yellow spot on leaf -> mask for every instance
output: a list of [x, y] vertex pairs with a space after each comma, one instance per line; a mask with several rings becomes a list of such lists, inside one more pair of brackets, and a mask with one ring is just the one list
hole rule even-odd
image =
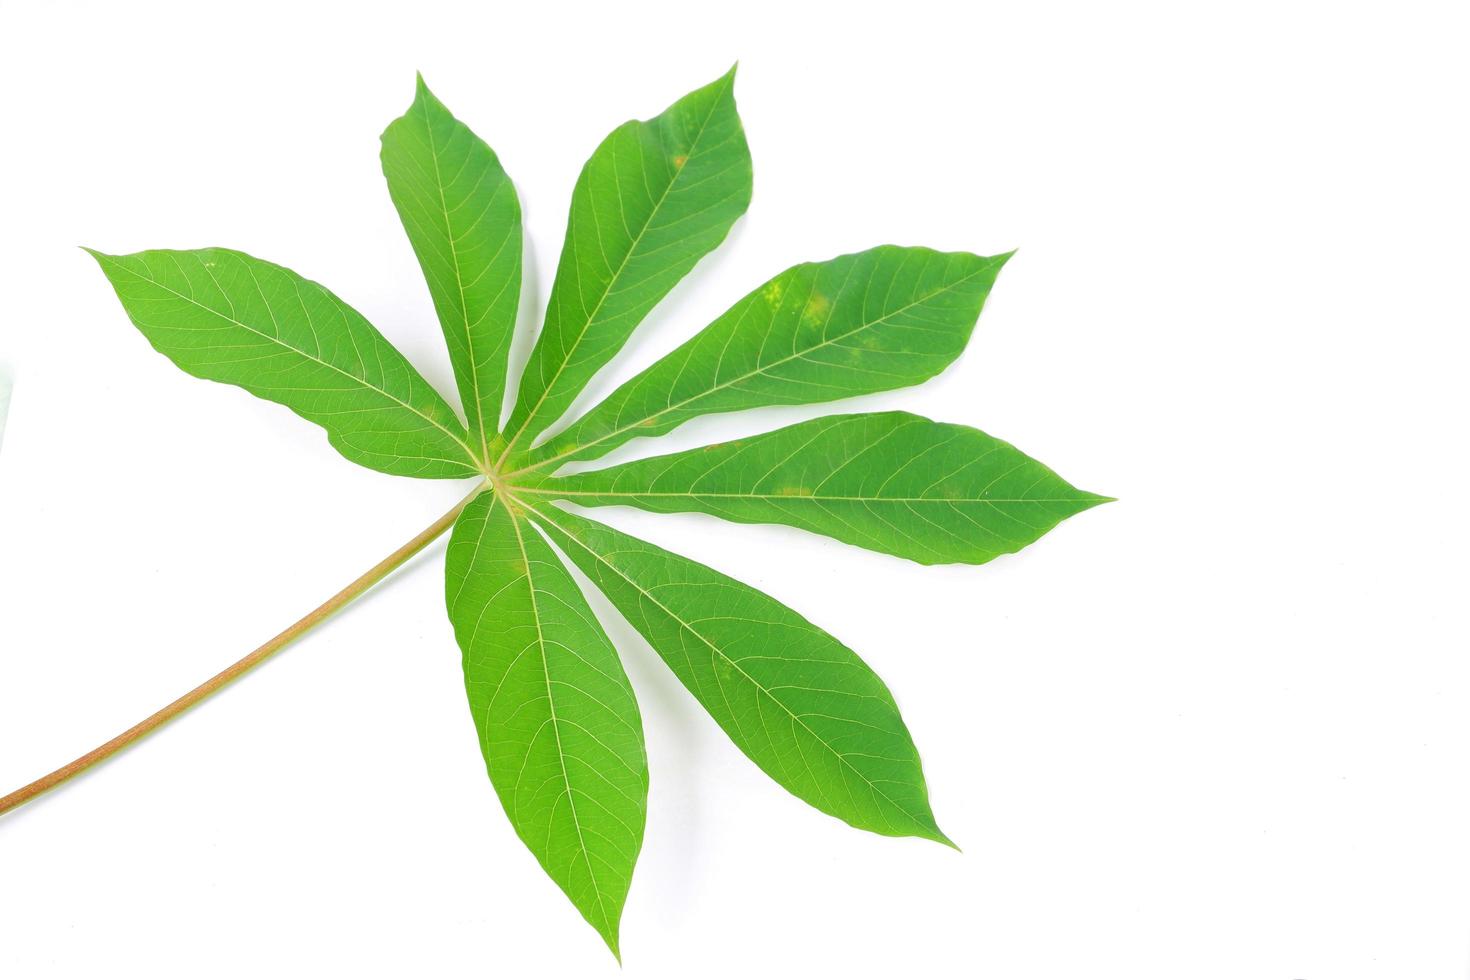
[[776, 490], [776, 494], [781, 496], [808, 497], [812, 495], [812, 489], [805, 487], [783, 487]]
[[802, 317], [803, 323], [814, 324], [824, 321], [831, 308], [831, 300], [821, 293], [814, 293], [809, 299], [803, 311]]
[[673, 163], [676, 168], [681, 168], [686, 164], [688, 159], [687, 155], [678, 155], [673, 158]]

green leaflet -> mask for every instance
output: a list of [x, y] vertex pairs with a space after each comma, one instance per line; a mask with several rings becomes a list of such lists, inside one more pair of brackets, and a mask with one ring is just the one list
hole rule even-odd
[[491, 781], [519, 837], [616, 954], [618, 950], [618, 925], [644, 829], [648, 778], [639, 711], [618, 657], [575, 583], [539, 534], [509, 510], [502, 497], [486, 492], [473, 501], [456, 522], [446, 557], [446, 593], [449, 615], [462, 650], [467, 693]]
[[905, 412], [828, 416], [745, 439], [544, 481], [534, 492], [589, 505], [627, 504], [658, 512], [699, 511], [742, 523], [787, 524], [853, 544], [929, 564], [952, 562], [981, 563], [1031, 543], [1062, 520], [1109, 499], [1075, 489], [1049, 469], [1005, 442], [968, 427], [933, 422]]
[[913, 385], [933, 377], [951, 363], [964, 349], [996, 276], [1010, 254], [987, 258], [966, 253], [940, 253], [930, 249], [883, 246], [820, 263], [807, 263], [790, 268], [750, 293], [697, 335], [641, 373], [531, 455], [539, 466], [598, 457], [635, 437], [657, 436], [697, 416], [763, 406], [815, 403]]
[[718, 245], [750, 203], [752, 166], [733, 96], [734, 68], [726, 76], [684, 97], [652, 121], [626, 123], [610, 133], [587, 162], [574, 189], [567, 233], [541, 333], [522, 377], [517, 403], [506, 426], [512, 448], [523, 445], [563, 414], [588, 381], [622, 347], [640, 321], [699, 260]]
[[535, 520], [644, 637], [741, 750], [778, 783], [808, 803], [859, 828], [883, 834], [918, 836], [947, 843], [930, 810], [919, 757], [890, 692], [876, 674], [846, 646], [775, 599], [709, 568], [608, 527], [552, 507], [534, 509]]
[[326, 429], [331, 444], [350, 460], [385, 473], [417, 477], [448, 478], [473, 476], [479, 471], [464, 427], [444, 400], [413, 367], [369, 322], [325, 288], [284, 268], [235, 251], [215, 248], [190, 251], [154, 250], [116, 257], [92, 251], [135, 325], [157, 349], [190, 375], [239, 386], [288, 408]]
[[447, 344], [474, 446], [483, 459], [489, 457], [504, 398], [507, 357], [516, 321], [521, 283], [522, 243], [521, 211], [515, 190], [494, 152], [443, 106], [419, 77], [415, 99], [409, 110], [382, 133], [381, 162], [391, 196], [424, 273]]

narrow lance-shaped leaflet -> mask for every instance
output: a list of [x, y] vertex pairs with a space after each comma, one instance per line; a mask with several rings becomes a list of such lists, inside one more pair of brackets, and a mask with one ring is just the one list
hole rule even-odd
[[1042, 464], [1007, 443], [967, 426], [937, 423], [905, 412], [828, 416], [753, 437], [547, 480], [517, 492], [563, 498], [587, 506], [624, 504], [659, 512], [702, 512], [740, 523], [785, 524], [926, 564], [954, 562], [981, 563], [1031, 544], [1062, 520], [1110, 499], [1078, 490]]
[[501, 494], [486, 491], [469, 504], [456, 523], [446, 556], [446, 596], [449, 615], [460, 647], [469, 702], [492, 783], [515, 830], [545, 870], [617, 954], [618, 925], [642, 839], [646, 810], [648, 773], [638, 706], [616, 653], [578, 587], [549, 546]]
[[698, 416], [766, 406], [817, 403], [919, 384], [939, 373], [963, 352], [996, 276], [1011, 254], [990, 257], [887, 245], [823, 262], [797, 264], [748, 294], [702, 331], [625, 384], [569, 427], [532, 452], [529, 466], [537, 468], [599, 457], [633, 438], [658, 436]]
[[620, 350], [643, 318], [703, 256], [716, 247], [748, 205], [751, 193], [751, 161], [733, 96], [734, 68], [722, 78], [682, 98], [653, 120], [626, 123], [613, 131], [591, 155], [574, 188], [567, 231], [542, 330], [528, 361], [507, 427], [507, 457], [559, 418], [596, 372]]
[[504, 397], [507, 358], [515, 326], [521, 286], [523, 238], [520, 207], [514, 187], [494, 152], [432, 95], [420, 76], [413, 105], [382, 133], [381, 163], [391, 197], [424, 274], [446, 342], [473, 443], [482, 458], [490, 458]]
[[849, 648], [772, 597], [703, 565], [559, 508], [535, 508], [535, 520], [649, 643], [737, 746], [776, 782], [811, 805], [858, 828], [886, 835], [923, 837], [948, 844], [931, 811], [918, 753], [890, 692], [874, 672]]
[[350, 460], [385, 473], [417, 477], [458, 478], [476, 475], [480, 469], [466, 430], [447, 403], [398, 350], [359, 313], [322, 286], [280, 266], [229, 249], [211, 248], [188, 251], [152, 250], [123, 256], [92, 252], [133, 322], [155, 348], [192, 376], [236, 385], [288, 408], [325, 429], [332, 445]]

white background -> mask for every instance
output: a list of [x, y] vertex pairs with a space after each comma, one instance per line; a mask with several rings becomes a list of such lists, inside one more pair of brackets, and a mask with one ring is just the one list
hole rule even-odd
[[[483, 774], [442, 601], [442, 542], [330, 625], [130, 753], [0, 821], [0, 977], [733, 977], [1264, 978], [1437, 980], [1470, 976], [1470, 669], [1466, 659], [1467, 435], [1467, 28], [1462, 4], [880, 4], [608, 4], [580, 11], [544, 5], [0, 4], [0, 362], [16, 381], [0, 464], [0, 791], [20, 785], [114, 734], [274, 633], [443, 512], [467, 487], [382, 476], [340, 460], [312, 425], [240, 391], [191, 380], [148, 348], [78, 243], [113, 251], [228, 244], [330, 284], [448, 391], [454, 390], [426, 291], [382, 184], [376, 135], [411, 101], [414, 70], [499, 152], [525, 203], [532, 302], [545, 301], [576, 171], [603, 134], [742, 63], [736, 91], [756, 164], [755, 201], [726, 244], [668, 298], [594, 390], [602, 394], [784, 266], [890, 241], [993, 253], [1016, 247], [966, 356], [934, 384], [843, 406], [909, 409], [1011, 439], [1082, 487], [1122, 499], [1066, 523], [1026, 553], [982, 567], [924, 568], [792, 531], [614, 510], [605, 519], [759, 585], [854, 645], [892, 686], [922, 751], [939, 822], [965, 851], [858, 833], [786, 796], [742, 757], [623, 623], [607, 615], [643, 704], [653, 783], [646, 843], [623, 921], [623, 973], [513, 835]], [[657, 448], [687, 447], [819, 414], [816, 408], [691, 424]]]

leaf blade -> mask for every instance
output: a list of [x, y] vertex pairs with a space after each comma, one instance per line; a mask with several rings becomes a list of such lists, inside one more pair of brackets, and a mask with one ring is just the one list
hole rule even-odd
[[386, 473], [429, 478], [458, 478], [476, 475], [478, 468], [464, 428], [450, 407], [399, 351], [360, 314], [321, 285], [279, 266], [234, 250], [211, 248], [187, 251], [157, 250], [111, 256], [91, 250], [134, 324], [158, 351], [192, 376], [235, 385], [284, 406], [325, 429], [331, 444], [350, 460]]
[[934, 820], [917, 750], [886, 685], [853, 651], [788, 607], [760, 591], [691, 560], [557, 507], [532, 508], [538, 524], [644, 637], [737, 746], [772, 779], [805, 802], [860, 829], [891, 836], [917, 836], [952, 845]]
[[514, 186], [493, 150], [448, 111], [418, 76], [414, 103], [382, 133], [380, 159], [391, 197], [422, 270], [447, 343], [470, 433], [486, 458], [492, 436], [497, 434], [505, 387], [506, 366], [520, 299], [523, 239], [520, 207]]
[[1012, 253], [991, 257], [894, 246], [883, 246], [825, 261], [793, 266], [752, 291], [698, 334], [628, 382], [562, 432], [530, 454], [535, 467], [596, 458], [634, 438], [659, 436], [698, 416], [775, 405], [810, 404], [909, 386], [932, 378], [956, 359], [966, 346], [995, 278]]
[[617, 955], [618, 925], [642, 838], [646, 814], [647, 766], [637, 702], [616, 654], [579, 589], [544, 540], [495, 494], [486, 492], [472, 501], [455, 524], [446, 556], [446, 606], [464, 657], [466, 688], [490, 779], [517, 833], [547, 873]]
[[601, 143], [585, 166], [574, 189], [568, 227], [543, 326], [521, 380], [517, 402], [507, 426], [511, 451], [560, 418], [590, 378], [622, 347], [640, 321], [697, 262], [720, 243], [749, 204], [751, 185], [749, 152], [733, 98], [734, 68], [722, 78], [685, 96], [654, 119], [621, 125]]
[[1048, 468], [1011, 445], [972, 428], [934, 422], [905, 412], [827, 416], [749, 438], [542, 481], [522, 492], [566, 499], [587, 506], [625, 504], [657, 512], [701, 512], [739, 523], [786, 524], [872, 550], [928, 564], [957, 562], [978, 564], [1015, 551], [1038, 539], [1062, 520], [1111, 499], [1076, 489]]

